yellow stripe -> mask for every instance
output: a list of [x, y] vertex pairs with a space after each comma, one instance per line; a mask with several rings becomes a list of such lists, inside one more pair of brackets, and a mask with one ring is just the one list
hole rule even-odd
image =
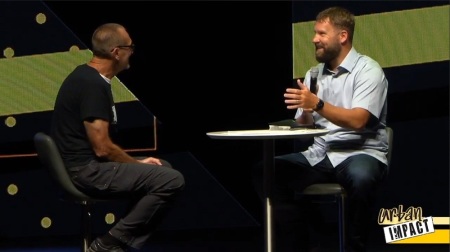
[[410, 238], [397, 241], [389, 243], [390, 244], [449, 244], [450, 242], [450, 234], [449, 229], [435, 229], [435, 232]]
[[[450, 217], [432, 217], [433, 223], [435, 225], [450, 225]], [[410, 220], [406, 220], [408, 221], [403, 220], [403, 221], [394, 220], [392, 221], [386, 220], [383, 223], [379, 223], [379, 225], [391, 225], [403, 223], [408, 222], [412, 221]]]
[[450, 225], [450, 217], [435, 217], [431, 218], [433, 219], [433, 224], [436, 225]]
[[[77, 65], [85, 63], [93, 56], [91, 50], [74, 50], [70, 51], [33, 55], [0, 59], [0, 73], [8, 73], [6, 74], [0, 74], [0, 92], [2, 95], [0, 102], [0, 116], [45, 111], [52, 111], [57, 93], [64, 79]], [[116, 103], [138, 100], [118, 78], [114, 77], [112, 80], [112, 91]]]
[[[449, 43], [449, 14], [450, 10], [449, 5], [442, 6], [364, 15], [355, 17], [356, 21], [354, 42], [353, 44], [358, 52], [369, 56], [377, 61], [383, 67], [390, 67], [424, 63], [449, 60], [450, 56]], [[293, 49], [293, 78], [297, 78], [304, 77], [304, 75], [309, 68], [317, 64], [314, 54], [314, 46], [312, 42], [313, 35], [314, 21], [309, 22], [292, 23]]]

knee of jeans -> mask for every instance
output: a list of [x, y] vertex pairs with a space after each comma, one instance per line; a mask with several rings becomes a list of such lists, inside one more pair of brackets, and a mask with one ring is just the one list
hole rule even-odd
[[363, 177], [354, 178], [352, 181], [351, 187], [349, 189], [348, 193], [354, 197], [361, 198], [367, 198], [369, 194], [370, 195], [373, 194], [376, 189], [377, 189], [378, 185], [377, 181], [373, 178], [367, 176], [363, 176]]
[[354, 187], [359, 188], [371, 187], [377, 184], [379, 180], [379, 178], [371, 174], [367, 173], [359, 173], [353, 176], [353, 183]]

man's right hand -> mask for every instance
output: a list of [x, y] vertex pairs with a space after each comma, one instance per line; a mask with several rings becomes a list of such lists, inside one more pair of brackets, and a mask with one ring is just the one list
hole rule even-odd
[[157, 158], [151, 157], [149, 157], [144, 159], [138, 160], [138, 161], [142, 163], [157, 165], [162, 165], [161, 161]]
[[299, 89], [295, 88], [287, 88], [285, 93], [284, 95], [286, 104], [288, 109], [296, 109], [301, 108], [305, 111], [310, 112], [312, 112], [316, 105], [319, 99], [315, 94], [311, 93], [307, 86], [302, 83], [300, 79], [298, 79], [297, 82]]

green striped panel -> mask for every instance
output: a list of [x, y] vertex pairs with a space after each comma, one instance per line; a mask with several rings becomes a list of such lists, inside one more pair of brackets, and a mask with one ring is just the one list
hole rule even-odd
[[[449, 5], [434, 7], [381, 13], [357, 16], [356, 23], [354, 40], [353, 44], [357, 51], [361, 53], [369, 56], [378, 61], [383, 68], [442, 61], [449, 60], [449, 36], [450, 32], [449, 25]], [[314, 55], [314, 46], [312, 42], [314, 25], [315, 21], [293, 23], [292, 27], [293, 39], [293, 78], [297, 78], [304, 77], [304, 75], [309, 68], [317, 64]]]
[[[72, 51], [44, 54], [19, 57], [5, 58], [0, 59], [0, 92], [1, 96], [0, 103], [0, 116], [10, 115], [53, 110], [54, 102], [60, 86], [67, 75], [78, 65], [88, 62], [92, 56], [92, 52], [89, 50]], [[116, 102], [121, 102], [138, 100], [116, 77], [112, 81], [113, 94]]]

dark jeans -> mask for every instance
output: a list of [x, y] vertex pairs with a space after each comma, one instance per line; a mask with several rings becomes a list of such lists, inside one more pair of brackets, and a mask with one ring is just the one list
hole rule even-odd
[[174, 197], [184, 186], [184, 178], [182, 174], [176, 170], [165, 160], [161, 160], [163, 166], [136, 163], [100, 162], [93, 161], [85, 166], [69, 168], [74, 184], [81, 190], [87, 194], [92, 196], [110, 198], [125, 198], [130, 200], [131, 204], [130, 208], [126, 215], [122, 218], [113, 226], [109, 232], [115, 237], [121, 240], [131, 247], [138, 249], [142, 247], [161, 221], [166, 211], [167, 207], [172, 201]]
[[[361, 154], [349, 158], [334, 168], [327, 157], [319, 163], [312, 167], [301, 153], [292, 153], [275, 157], [275, 177], [271, 197], [273, 205], [273, 210], [275, 233], [275, 244], [277, 252], [306, 251], [310, 248], [317, 246], [320, 239], [315, 233], [320, 232], [320, 212], [316, 209], [317, 205], [311, 204], [307, 197], [300, 198], [296, 195], [308, 186], [315, 183], [337, 182], [343, 186], [347, 192], [348, 212], [348, 218], [347, 251], [365, 251], [376, 189], [386, 174], [386, 165], [371, 156]], [[259, 163], [255, 167], [253, 179], [254, 185], [258, 194], [262, 198], [262, 169], [263, 164]]]

